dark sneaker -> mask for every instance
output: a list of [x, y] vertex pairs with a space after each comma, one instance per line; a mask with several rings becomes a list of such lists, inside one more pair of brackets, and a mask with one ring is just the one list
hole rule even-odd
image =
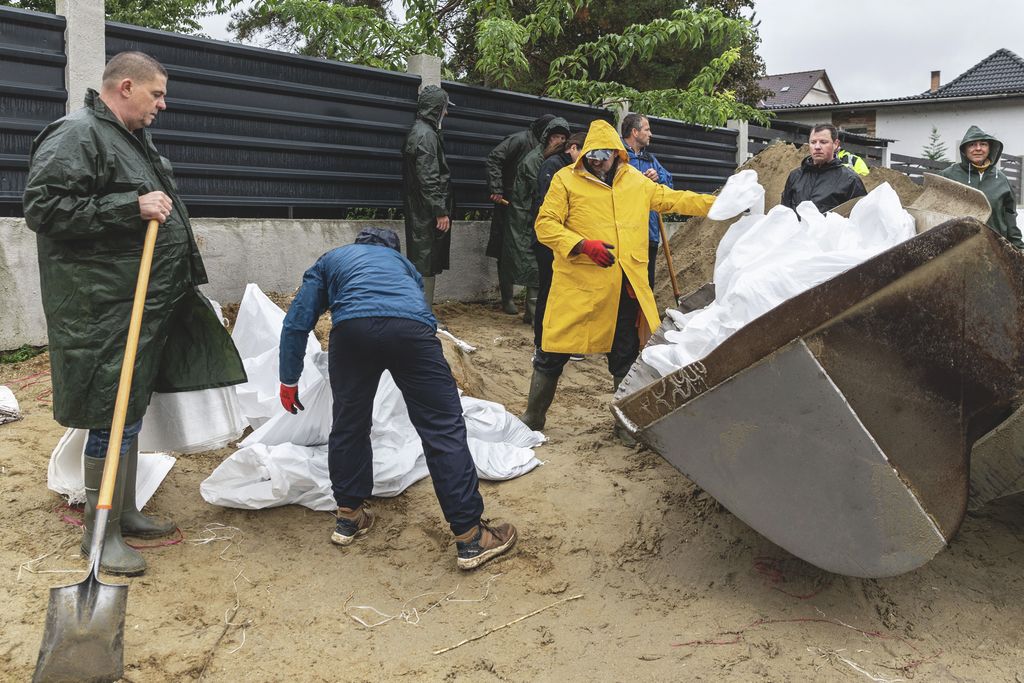
[[335, 530], [330, 540], [337, 545], [346, 546], [350, 544], [358, 537], [366, 534], [373, 524], [374, 515], [366, 506], [362, 505], [354, 510], [338, 507], [337, 518]]
[[517, 531], [513, 525], [506, 523], [493, 526], [481, 521], [479, 525], [463, 536], [469, 536], [469, 540], [460, 540], [456, 536], [457, 556], [457, 563], [459, 568], [465, 570], [474, 569], [510, 550], [517, 540]]

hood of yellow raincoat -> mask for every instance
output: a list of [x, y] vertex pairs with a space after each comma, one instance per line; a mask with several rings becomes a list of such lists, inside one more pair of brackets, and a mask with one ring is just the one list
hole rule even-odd
[[583, 159], [587, 152], [598, 149], [615, 149], [621, 164], [628, 164], [629, 158], [621, 139], [613, 127], [605, 121], [600, 119], [592, 122], [589, 129], [580, 155], [573, 166], [578, 169], [583, 169]]

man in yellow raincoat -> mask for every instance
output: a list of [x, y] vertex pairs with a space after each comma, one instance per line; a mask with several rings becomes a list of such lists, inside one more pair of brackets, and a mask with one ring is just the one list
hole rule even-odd
[[[534, 225], [539, 241], [552, 249], [554, 256], [552, 283], [543, 321], [542, 348], [536, 352], [527, 410], [521, 419], [534, 430], [542, 429], [561, 373], [571, 354], [606, 353], [616, 389], [641, 350], [638, 325], [652, 331], [661, 320], [648, 279], [648, 223], [650, 211], [705, 216], [715, 200], [713, 196], [672, 189], [652, 181], [628, 163], [628, 155], [617, 133], [605, 120], [592, 121], [581, 155], [576, 162], [555, 173]], [[616, 433], [628, 444], [628, 434], [617, 429]]]

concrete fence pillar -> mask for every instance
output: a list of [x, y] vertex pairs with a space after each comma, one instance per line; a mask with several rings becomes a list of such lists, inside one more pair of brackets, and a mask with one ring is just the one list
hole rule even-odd
[[749, 152], [749, 123], [745, 120], [728, 120], [727, 127], [738, 131], [737, 139], [736, 160], [736, 166], [738, 167], [744, 164], [748, 160]]
[[442, 61], [441, 57], [425, 54], [416, 54], [407, 58], [407, 73], [419, 75], [421, 80], [418, 90], [422, 90], [425, 86], [430, 85], [441, 86], [441, 65]]
[[105, 50], [105, 0], [56, 0], [56, 13], [66, 18], [65, 51], [67, 59], [65, 73], [65, 80], [68, 96], [66, 111], [70, 112], [83, 106], [84, 99], [87, 88], [99, 89], [106, 61]]

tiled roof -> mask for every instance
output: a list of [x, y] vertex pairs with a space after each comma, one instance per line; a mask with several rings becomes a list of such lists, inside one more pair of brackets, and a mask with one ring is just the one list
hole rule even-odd
[[927, 98], [950, 97], [962, 97], [1024, 91], [1024, 59], [1008, 49], [1001, 48], [948, 83], [939, 87], [935, 93], [926, 90], [919, 97]]
[[[886, 103], [920, 102], [961, 97], [965, 98], [1004, 94], [1015, 94], [1024, 95], [1024, 59], [1008, 49], [1001, 48], [949, 82], [939, 87], [934, 93], [929, 90], [916, 95], [878, 100], [861, 100], [837, 103], [841, 108], [850, 105], [876, 105]], [[798, 103], [779, 103], [769, 100], [762, 108], [770, 109], [827, 107], [832, 109], [838, 105], [802, 105]]]
[[758, 80], [758, 86], [774, 94], [761, 102], [759, 106], [768, 108], [799, 105], [820, 78], [828, 79], [824, 69], [818, 70], [765, 76]]

